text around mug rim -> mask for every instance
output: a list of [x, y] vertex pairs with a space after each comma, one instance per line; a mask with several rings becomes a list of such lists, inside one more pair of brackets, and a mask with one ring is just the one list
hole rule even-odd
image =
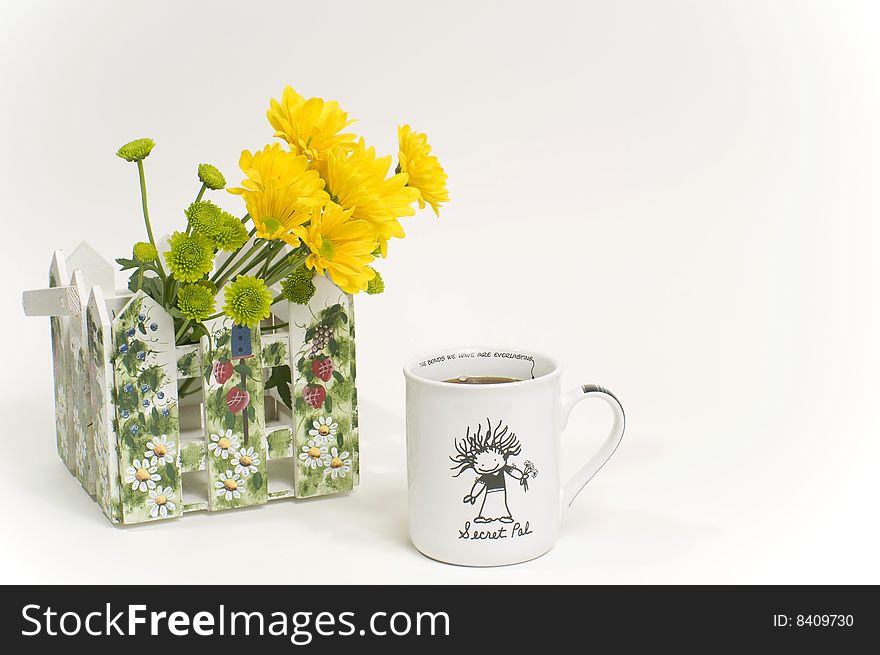
[[[514, 348], [503, 346], [468, 346], [438, 349], [412, 357], [403, 365], [403, 373], [407, 380], [430, 386], [452, 390], [467, 390], [470, 394], [488, 390], [496, 390], [500, 388], [520, 388], [527, 385], [534, 385], [554, 379], [561, 374], [562, 368], [559, 362], [555, 358], [533, 349]], [[416, 373], [419, 362], [453, 353], [457, 354], [468, 352], [489, 352], [487, 351], [516, 353], [542, 359], [551, 366], [551, 370], [547, 373], [531, 379], [519, 380], [512, 382], [488, 384], [460, 385], [452, 384], [444, 381], [432, 380]]]

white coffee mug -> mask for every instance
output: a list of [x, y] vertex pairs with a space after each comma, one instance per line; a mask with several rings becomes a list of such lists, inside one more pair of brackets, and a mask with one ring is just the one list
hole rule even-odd
[[[459, 348], [445, 350], [413, 359], [405, 365], [410, 536], [415, 547], [430, 558], [454, 564], [477, 566], [506, 565], [530, 560], [547, 552], [557, 541], [563, 511], [615, 451], [623, 436], [625, 420], [622, 405], [610, 391], [595, 385], [582, 385], [562, 395], [560, 366], [552, 358], [532, 351], [497, 348]], [[560, 437], [573, 406], [585, 398], [601, 398], [610, 405], [615, 415], [611, 432], [593, 458], [564, 486], [560, 481]], [[511, 378], [517, 381], [486, 383], [462, 383], [484, 377]]]

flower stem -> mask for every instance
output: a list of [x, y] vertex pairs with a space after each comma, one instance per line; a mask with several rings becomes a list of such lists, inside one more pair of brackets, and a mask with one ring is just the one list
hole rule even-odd
[[181, 327], [177, 332], [175, 338], [175, 343], [177, 343], [181, 338], [186, 331], [192, 321], [190, 319], [186, 319], [181, 326]]
[[[142, 204], [142, 208], [147, 235], [150, 243], [156, 248], [156, 244], [153, 233], [148, 211], [147, 195], [144, 169], [142, 160], [138, 160], [137, 164], [139, 176]], [[160, 274], [164, 278], [165, 274], [161, 259], [157, 259], [158, 266]]]
[[287, 265], [281, 267], [265, 281], [266, 285], [269, 286], [276, 283], [301, 266], [311, 254], [307, 248], [304, 252], [297, 253], [295, 257], [287, 260]]
[[265, 279], [271, 262], [274, 258], [279, 250], [283, 247], [284, 243], [280, 241], [272, 243], [267, 253], [263, 267], [260, 276], [261, 278]]
[[[215, 283], [220, 277], [224, 270], [231, 264], [232, 264], [235, 258], [242, 250], [244, 246], [230, 255], [226, 260], [212, 276], [211, 281]], [[256, 230], [252, 229], [249, 234], [249, 238], [253, 237]], [[246, 253], [245, 257], [249, 256], [253, 250], [253, 246], [251, 250]], [[241, 258], [237, 263], [241, 263]], [[258, 246], [254, 243], [254, 247]]]
[[253, 266], [255, 262], [249, 260], [254, 259], [258, 260], [260, 252], [253, 257], [252, 256], [258, 249], [268, 247], [258, 241], [253, 247], [242, 256], [232, 268], [216, 280], [212, 280], [216, 285], [219, 290], [235, 273], [240, 271], [244, 263], [249, 263], [247, 270]]
[[[202, 199], [203, 195], [207, 188], [205, 184], [203, 183], [193, 203], [194, 204], [198, 203]], [[187, 225], [185, 233], [188, 235], [191, 233], [191, 225], [188, 218], [187, 221]]]

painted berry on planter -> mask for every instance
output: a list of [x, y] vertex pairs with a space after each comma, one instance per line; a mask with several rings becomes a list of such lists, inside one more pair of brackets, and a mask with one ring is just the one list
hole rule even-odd
[[312, 366], [312, 371], [314, 375], [322, 380], [322, 381], [327, 382], [331, 379], [333, 371], [335, 370], [335, 366], [330, 358], [313, 359]]
[[222, 363], [218, 361], [213, 364], [213, 372], [216, 382], [221, 385], [230, 379], [233, 373], [233, 367], [232, 363]]
[[304, 387], [302, 395], [306, 403], [313, 408], [317, 409], [317, 408], [321, 407], [325, 400], [327, 395], [326, 389], [322, 386], [309, 384]]
[[320, 351], [326, 348], [333, 333], [332, 329], [328, 324], [320, 323], [315, 326], [315, 335], [312, 340], [312, 345], [309, 354], [309, 359], [314, 359]]
[[227, 405], [230, 411], [235, 414], [239, 413], [249, 405], [250, 397], [248, 392], [238, 387], [233, 387], [227, 392], [226, 399]]

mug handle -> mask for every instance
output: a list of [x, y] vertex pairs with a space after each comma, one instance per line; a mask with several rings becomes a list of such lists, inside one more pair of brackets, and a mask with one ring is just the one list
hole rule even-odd
[[611, 457], [621, 442], [625, 428], [625, 412], [617, 397], [610, 391], [601, 386], [588, 384], [569, 391], [563, 398], [562, 407], [562, 429], [566, 426], [572, 409], [575, 405], [585, 399], [598, 397], [607, 402], [614, 413], [614, 419], [610, 433], [595, 455], [588, 461], [562, 489], [562, 501], [565, 506], [570, 506], [578, 494]]

